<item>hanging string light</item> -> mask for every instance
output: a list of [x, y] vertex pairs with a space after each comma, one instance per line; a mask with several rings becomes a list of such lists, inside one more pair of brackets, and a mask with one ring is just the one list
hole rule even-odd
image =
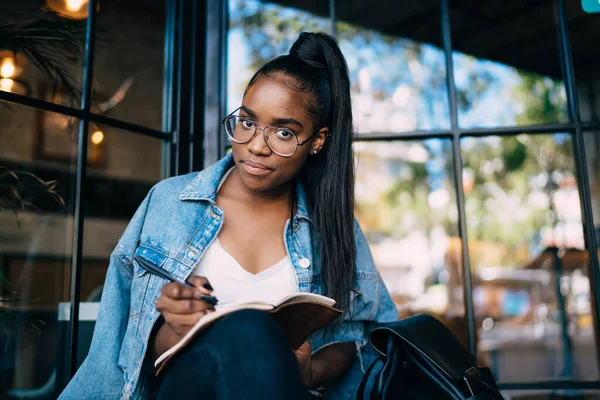
[[[61, 16], [66, 18], [79, 20], [82, 19], [86, 19], [88, 15], [88, 8], [89, 0], [46, 0], [46, 6], [51, 10], [57, 13]], [[99, 4], [98, 2], [97, 11], [99, 10]]]
[[22, 82], [16, 79], [20, 76], [23, 71], [24, 62], [22, 57], [17, 57], [14, 52], [6, 50], [0, 52], [0, 90], [17, 94], [24, 95], [28, 94], [28, 89]]

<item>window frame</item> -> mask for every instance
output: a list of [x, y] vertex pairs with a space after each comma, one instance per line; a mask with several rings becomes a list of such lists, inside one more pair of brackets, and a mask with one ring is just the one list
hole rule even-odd
[[[473, 286], [466, 223], [465, 198], [462, 182], [463, 169], [460, 142], [465, 137], [509, 136], [524, 134], [541, 134], [570, 133], [573, 141], [576, 176], [579, 194], [586, 249], [597, 249], [591, 203], [591, 196], [583, 135], [587, 132], [600, 130], [600, 122], [586, 122], [581, 119], [575, 77], [565, 0], [552, 0], [556, 13], [559, 54], [567, 96], [568, 122], [562, 123], [483, 128], [460, 128], [458, 119], [457, 91], [455, 87], [450, 12], [450, 0], [439, 0], [442, 39], [446, 71], [446, 84], [450, 115], [450, 129], [428, 130], [418, 130], [402, 132], [388, 132], [356, 134], [355, 141], [401, 141], [435, 139], [450, 139], [452, 143], [454, 182], [458, 212], [458, 229], [461, 240], [461, 252], [465, 314], [467, 324], [469, 351], [477, 355], [476, 331], [473, 296]], [[498, 387], [503, 390], [567, 390], [576, 389], [581, 390], [600, 389], [600, 381], [556, 380], [547, 379], [532, 382], [524, 381], [499, 382]], [[596, 350], [596, 362], [600, 363], [600, 269], [597, 251], [590, 251], [590, 268], [589, 275]], [[332, 35], [336, 38], [336, 7], [343, 7], [343, 3], [329, 0], [329, 17], [332, 21]], [[225, 142], [220, 152], [224, 154], [227, 146]], [[276, 4], [278, 0], [269, 0]]]
[[[75, 176], [73, 234], [70, 283], [70, 315], [79, 315], [81, 286], [84, 214], [83, 193], [86, 182], [88, 130], [90, 123], [96, 123], [132, 133], [162, 139], [161, 178], [178, 175], [201, 169], [198, 161], [206, 160], [203, 143], [204, 105], [203, 65], [205, 58], [203, 48], [197, 51], [196, 44], [201, 40], [210, 40], [211, 35], [204, 34], [206, 10], [200, 7], [203, 3], [180, 0], [165, 0], [166, 9], [163, 75], [162, 128], [158, 130], [119, 119], [93, 113], [91, 109], [91, 99], [94, 70], [98, 0], [90, 0], [88, 4], [88, 15], [86, 23], [81, 100], [80, 107], [65, 106], [23, 95], [0, 91], [0, 101], [78, 118], [79, 122]], [[79, 331], [79, 320], [71, 318], [68, 325], [68, 339], [66, 356], [69, 378], [77, 371], [77, 351]]]

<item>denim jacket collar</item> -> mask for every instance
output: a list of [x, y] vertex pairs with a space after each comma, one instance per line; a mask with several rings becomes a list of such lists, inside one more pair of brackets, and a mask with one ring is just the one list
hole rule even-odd
[[[216, 195], [218, 188], [221, 179], [229, 169], [235, 165], [232, 154], [230, 153], [222, 159], [208, 168], [200, 172], [196, 177], [179, 195], [179, 199], [183, 201], [190, 200], [203, 200], [208, 201], [214, 204], [216, 200]], [[303, 186], [297, 178], [297, 208], [296, 217], [305, 219], [311, 221], [308, 212], [306, 193]]]

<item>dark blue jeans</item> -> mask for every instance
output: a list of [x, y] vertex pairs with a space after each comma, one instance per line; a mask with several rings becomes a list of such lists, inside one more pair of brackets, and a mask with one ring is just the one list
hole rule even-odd
[[222, 399], [282, 399], [291, 400], [312, 398], [302, 383], [297, 361], [281, 329], [268, 314], [254, 310], [244, 310], [227, 315], [216, 322], [171, 362], [162, 379], [157, 399], [183, 398]]

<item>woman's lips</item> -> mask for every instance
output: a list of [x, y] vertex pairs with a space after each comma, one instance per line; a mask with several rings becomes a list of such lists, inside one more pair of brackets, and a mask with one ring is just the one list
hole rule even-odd
[[242, 161], [245, 171], [252, 175], [259, 176], [260, 176], [268, 174], [272, 170], [262, 164], [249, 161]]

